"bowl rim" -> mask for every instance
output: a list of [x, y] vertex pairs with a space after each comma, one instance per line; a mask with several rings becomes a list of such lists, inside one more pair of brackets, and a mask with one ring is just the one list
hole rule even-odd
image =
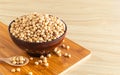
[[67, 30], [67, 26], [65, 22], [61, 19], [60, 19], [64, 24], [65, 26], [65, 30], [63, 34], [59, 37], [55, 39], [51, 40], [53, 41], [41, 42], [32, 42], [26, 41], [19, 39], [12, 35], [12, 34], [10, 31], [11, 25], [14, 21], [15, 23], [15, 20], [11, 21], [8, 27], [8, 30], [11, 37], [13, 37], [19, 41], [20, 41], [31, 44], [40, 44], [51, 43], [59, 39], [66, 34]]

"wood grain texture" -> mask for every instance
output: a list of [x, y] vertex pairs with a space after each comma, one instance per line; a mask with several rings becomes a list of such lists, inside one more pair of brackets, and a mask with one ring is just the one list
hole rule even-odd
[[68, 27], [67, 37], [79, 44], [92, 51], [92, 56], [87, 60], [82, 63], [77, 64], [74, 68], [72, 68], [67, 72], [62, 75], [119, 75], [120, 73], [120, 32], [120, 0], [34, 0], [36, 1], [30, 0], [0, 0], [0, 21], [1, 21], [7, 25], [15, 18], [24, 14], [27, 14], [33, 12], [47, 13], [55, 15], [62, 18], [66, 23]]
[[[0, 72], [5, 75], [9, 74], [10, 75], [26, 75], [29, 71], [33, 72], [33, 75], [56, 75], [60, 74], [60, 73], [68, 68], [74, 64], [82, 59], [89, 54], [90, 54], [90, 51], [78, 45], [70, 40], [66, 38], [65, 41], [66, 42], [62, 42], [66, 45], [69, 45], [70, 47], [70, 49], [68, 50], [64, 49], [61, 47], [59, 47], [60, 51], [61, 49], [63, 54], [66, 53], [66, 52], [71, 54], [73, 56], [70, 58], [66, 58], [64, 55], [61, 57], [56, 56], [58, 55], [52, 54], [52, 57], [48, 59], [48, 62], [50, 66], [48, 67], [47, 67], [40, 65], [38, 66], [33, 63], [41, 58], [37, 57], [39, 58], [36, 57], [33, 61], [30, 61], [30, 63], [28, 65], [21, 67], [21, 72], [17, 72], [13, 73], [9, 71], [13, 68], [17, 68], [12, 66], [11, 66], [4, 63], [1, 63], [0, 66]], [[5, 25], [1, 23], [0, 24], [0, 58], [15, 56], [19, 55], [23, 55], [29, 58], [30, 56], [21, 49], [20, 49], [13, 43], [9, 37], [10, 37], [8, 33], [8, 27]]]

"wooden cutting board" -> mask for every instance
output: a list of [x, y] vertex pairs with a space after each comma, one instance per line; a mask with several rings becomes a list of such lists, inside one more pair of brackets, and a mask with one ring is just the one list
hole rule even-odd
[[[71, 54], [72, 56], [71, 58], [67, 58], [63, 56], [61, 57], [59, 57], [53, 54], [51, 58], [48, 58], [49, 66], [50, 67], [45, 67], [41, 65], [38, 65], [38, 66], [34, 64], [35, 61], [39, 59], [40, 58], [36, 58], [28, 64], [25, 66], [21, 67], [20, 66], [21, 70], [20, 72], [11, 73], [10, 71], [12, 68], [16, 68], [18, 67], [14, 67], [7, 64], [3, 62], [0, 62], [0, 75], [1, 75], [2, 72], [2, 75], [27, 75], [28, 72], [31, 71], [33, 72], [33, 75], [57, 75], [59, 74], [70, 67], [74, 64], [79, 61], [85, 57], [90, 54], [90, 51], [84, 48], [70, 40], [66, 38], [65, 39], [64, 45], [65, 44], [66, 44], [70, 46], [70, 49], [68, 50], [64, 50], [66, 49], [61, 48], [62, 52], [67, 52]], [[10, 57], [16, 55], [24, 55], [22, 56], [31, 57], [28, 54], [19, 48], [14, 44], [9, 36], [8, 29], [7, 25], [5, 25], [2, 23], [0, 23], [0, 58], [6, 57]]]

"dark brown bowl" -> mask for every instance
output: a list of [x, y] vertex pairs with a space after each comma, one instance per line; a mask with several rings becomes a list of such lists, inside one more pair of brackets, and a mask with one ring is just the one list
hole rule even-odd
[[21, 40], [12, 35], [12, 33], [10, 33], [10, 29], [11, 25], [14, 21], [14, 19], [9, 25], [8, 30], [11, 38], [15, 44], [23, 50], [27, 52], [30, 56], [35, 56], [46, 55], [52, 51], [54, 50], [54, 48], [58, 46], [59, 44], [60, 46], [60, 44], [65, 37], [66, 31], [67, 31], [67, 27], [64, 21], [62, 20], [61, 20], [65, 25], [65, 31], [63, 35], [62, 35], [58, 38], [48, 42], [37, 43], [35, 42], [29, 42]]

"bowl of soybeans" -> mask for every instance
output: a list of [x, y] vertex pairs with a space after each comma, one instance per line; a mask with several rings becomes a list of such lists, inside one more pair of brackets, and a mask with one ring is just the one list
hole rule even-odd
[[61, 43], [65, 37], [66, 31], [67, 31], [67, 27], [64, 21], [61, 19], [55, 16], [48, 14], [41, 14], [37, 13], [33, 13], [31, 14], [25, 15], [18, 17], [9, 24], [8, 30], [11, 38], [14, 43], [23, 50], [27, 52], [30, 56], [35, 56], [46, 55], [53, 51], [55, 47], [56, 47], [61, 44]]

